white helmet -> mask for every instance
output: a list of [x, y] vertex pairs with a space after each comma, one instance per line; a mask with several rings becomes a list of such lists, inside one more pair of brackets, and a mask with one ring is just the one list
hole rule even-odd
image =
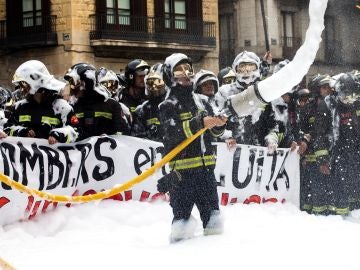
[[237, 55], [232, 65], [233, 70], [236, 72], [237, 81], [241, 83], [244, 83], [248, 85], [256, 81], [260, 78], [260, 59], [255, 53], [251, 52], [243, 51]]
[[41, 88], [57, 92], [58, 93], [65, 87], [66, 83], [60, 81], [54, 78], [54, 76], [50, 74], [48, 70], [45, 65], [41, 62], [37, 60], [29, 60], [20, 65], [15, 72], [12, 82], [13, 84], [17, 85], [21, 82], [27, 83], [30, 87], [29, 94], [33, 95]]
[[163, 65], [163, 77], [165, 84], [169, 87], [175, 86], [177, 82], [174, 78], [174, 68], [180, 64], [185, 63], [183, 64], [188, 64], [189, 67], [188, 70], [184, 70], [184, 74], [182, 75], [192, 78], [194, 74], [193, 70], [192, 61], [187, 55], [180, 53], [173, 53], [173, 54], [167, 57]]
[[194, 91], [195, 93], [199, 93], [199, 87], [204, 83], [208, 81], [210, 81], [214, 82], [215, 90], [215, 94], [218, 90], [219, 86], [219, 82], [217, 77], [212, 71], [201, 69], [200, 71], [195, 74], [194, 81]]
[[111, 81], [111, 80], [115, 81], [119, 81], [117, 76], [115, 72], [111, 70], [109, 70], [103, 67], [101, 67], [97, 76], [98, 82], [100, 83], [106, 81]]

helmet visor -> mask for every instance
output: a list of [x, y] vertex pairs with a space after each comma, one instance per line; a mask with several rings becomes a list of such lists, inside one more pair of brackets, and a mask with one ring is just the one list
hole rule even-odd
[[183, 64], [176, 65], [173, 70], [173, 75], [175, 79], [179, 78], [183, 78], [188, 77], [186, 78], [191, 78], [194, 76], [194, 72], [192, 66], [188, 63], [181, 63]]
[[160, 96], [165, 93], [165, 86], [164, 81], [158, 78], [150, 78], [146, 80], [146, 86], [148, 90], [150, 96], [151, 96], [155, 97]]
[[227, 78], [223, 78], [222, 82], [224, 83], [222, 84], [230, 84], [235, 82], [236, 78], [237, 77], [225, 77]]
[[23, 95], [28, 93], [29, 92], [31, 87], [30, 86], [27, 82], [23, 81], [19, 81], [17, 84], [17, 85], [22, 93]]
[[253, 63], [240, 63], [236, 68], [236, 72], [239, 74], [248, 74], [257, 70], [257, 65]]
[[358, 100], [360, 100], [360, 95], [356, 93], [347, 94], [343, 92], [340, 92], [338, 98], [339, 96], [339, 100], [344, 104], [348, 104], [350, 105], [352, 104]]
[[73, 79], [75, 78], [69, 77], [68, 76], [67, 80], [70, 86], [70, 90], [71, 88], [72, 90], [78, 88], [80, 85], [80, 81], [77, 81], [77, 82]]
[[111, 80], [107, 81], [104, 81], [100, 83], [109, 91], [113, 94], [117, 94], [116, 93], [119, 87], [119, 85], [118, 81]]

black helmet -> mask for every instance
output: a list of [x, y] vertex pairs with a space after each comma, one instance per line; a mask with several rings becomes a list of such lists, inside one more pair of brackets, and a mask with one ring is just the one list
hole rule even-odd
[[318, 74], [319, 75], [314, 76], [308, 84], [308, 88], [311, 92], [318, 93], [320, 89], [321, 86], [327, 85], [332, 86], [333, 82], [333, 78], [330, 75], [326, 74], [322, 75]]
[[236, 74], [232, 68], [230, 67], [226, 67], [222, 69], [221, 69], [218, 74], [218, 79], [220, 86], [224, 84], [229, 84], [235, 82], [236, 78]]
[[132, 85], [134, 80], [135, 72], [144, 70], [146, 76], [148, 69], [149, 71], [150, 67], [148, 63], [141, 59], [134, 59], [127, 64], [125, 68], [125, 78], [128, 85]]
[[305, 89], [301, 89], [295, 92], [296, 97], [301, 98], [299, 97], [309, 96], [311, 95], [311, 91], [310, 93], [309, 89], [303, 88]]
[[308, 101], [312, 101], [314, 97], [312, 92], [308, 89], [305, 88], [303, 89], [298, 90], [293, 93], [294, 99], [297, 100], [297, 104], [299, 104], [300, 101], [306, 102]]
[[103, 86], [97, 83], [96, 75], [96, 71], [95, 67], [89, 64], [83, 63], [78, 63], [71, 67], [67, 72], [64, 77], [70, 84], [70, 94], [73, 95], [78, 91], [85, 90], [85, 95], [91, 95], [95, 92], [103, 96], [105, 100], [111, 96], [110, 92]]
[[85, 84], [85, 89], [92, 90], [96, 82], [95, 74], [96, 70], [94, 66], [86, 63], [78, 63], [69, 68], [68, 70], [64, 76], [64, 79], [69, 82], [72, 89], [79, 87], [82, 80]]
[[360, 99], [360, 83], [356, 80], [354, 75], [350, 73], [343, 73], [337, 80], [335, 84], [335, 89], [337, 93], [339, 101], [343, 103], [344, 104], [352, 104], [356, 101]]

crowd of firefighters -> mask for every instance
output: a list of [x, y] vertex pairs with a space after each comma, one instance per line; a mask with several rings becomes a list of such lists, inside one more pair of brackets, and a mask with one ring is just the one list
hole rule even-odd
[[[171, 54], [163, 63], [157, 63], [151, 66], [143, 59], [134, 59], [127, 64], [123, 74], [103, 67], [97, 68], [88, 63], [78, 63], [68, 69], [62, 80], [56, 79], [41, 61], [28, 60], [16, 69], [12, 81], [15, 91], [0, 87], [0, 103], [3, 109], [0, 113], [1, 137], [12, 136], [48, 139], [49, 144], [79, 141], [93, 136], [123, 134], [163, 142], [167, 152], [205, 126], [209, 130], [170, 162], [171, 175], [158, 183], [159, 190], [170, 193], [174, 217], [173, 228], [177, 221], [185, 221], [189, 224], [191, 210], [194, 204], [199, 208], [205, 232], [213, 235], [220, 226], [214, 217], [220, 214], [213, 170], [216, 162], [216, 152], [211, 144], [214, 140], [226, 143], [230, 151], [238, 144], [257, 145], [267, 147], [269, 155], [275, 154], [278, 147], [291, 149], [300, 155], [301, 181], [301, 209], [310, 213], [327, 215], [332, 214], [347, 215], [352, 210], [360, 208], [360, 76], [357, 70], [339, 74], [319, 74], [309, 79], [306, 87], [296, 86], [281, 97], [263, 106], [250, 115], [242, 116], [232, 114], [228, 109], [228, 97], [241, 92], [276, 72], [289, 63], [286, 59], [273, 66], [270, 52], [261, 59], [255, 53], [244, 51], [237, 55], [232, 66], [221, 69], [217, 75], [212, 71], [204, 69], [195, 72], [190, 57], [180, 53]], [[172, 236], [174, 241], [184, 237], [176, 235], [176, 227]], [[209, 179], [205, 181], [195, 181], [198, 177]]]

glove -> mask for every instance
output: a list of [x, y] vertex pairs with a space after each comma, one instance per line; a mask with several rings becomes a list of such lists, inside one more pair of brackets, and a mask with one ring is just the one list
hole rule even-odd
[[278, 143], [277, 136], [273, 134], [275, 133], [269, 133], [265, 138], [265, 144], [268, 150], [268, 155], [272, 155], [276, 152], [278, 145]]
[[228, 150], [231, 150], [236, 148], [236, 143], [237, 145], [236, 139], [232, 138], [229, 138], [225, 140]]
[[296, 147], [297, 149], [298, 144], [295, 142], [293, 140], [290, 146], [290, 149], [292, 152], [295, 151]]
[[160, 193], [165, 193], [169, 191], [171, 192], [175, 190], [179, 187], [179, 183], [180, 183], [182, 179], [181, 175], [178, 171], [174, 170], [168, 174], [164, 176], [158, 180], [157, 189]]
[[276, 152], [278, 145], [277, 143], [271, 142], [267, 144], [268, 154], [269, 155], [274, 155], [275, 151]]
[[265, 144], [268, 150], [268, 155], [273, 155], [275, 151], [276, 152], [278, 145], [277, 140], [273, 139], [271, 135], [267, 135], [265, 138]]
[[299, 155], [303, 155], [306, 151], [308, 147], [307, 143], [304, 141], [300, 141], [298, 145], [299, 145], [298, 152]]
[[322, 163], [319, 167], [319, 171], [323, 174], [325, 175], [329, 175], [331, 174], [331, 170], [330, 165], [328, 162], [326, 162]]

